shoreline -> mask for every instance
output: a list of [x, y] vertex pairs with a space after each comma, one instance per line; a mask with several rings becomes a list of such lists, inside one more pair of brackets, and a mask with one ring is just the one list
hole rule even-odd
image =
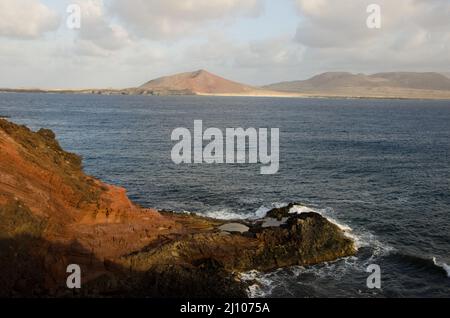
[[358, 95], [332, 94], [310, 93], [302, 93], [275, 91], [273, 92], [257, 91], [249, 93], [187, 93], [183, 91], [171, 93], [163, 92], [146, 92], [133, 89], [119, 89], [115, 90], [103, 89], [83, 89], [77, 90], [63, 89], [53, 90], [31, 89], [0, 89], [0, 94], [16, 93], [19, 94], [51, 94], [74, 95], [88, 95], [111, 96], [150, 96], [167, 97], [178, 96], [193, 97], [197, 96], [202, 97], [245, 97], [276, 98], [299, 99], [332, 99], [367, 100], [441, 100], [446, 101], [450, 100], [450, 95], [432, 97], [430, 96], [413, 96], [409, 95], [401, 96], [377, 95], [378, 96], [368, 95]]
[[[270, 210], [265, 217], [257, 220], [218, 220], [191, 214], [184, 214], [139, 207], [129, 200], [125, 189], [107, 184], [83, 173], [81, 157], [62, 150], [52, 130], [42, 129], [37, 132], [0, 118], [0, 175], [4, 181], [0, 185], [0, 247], [5, 246], [5, 254], [0, 256], [0, 284], [5, 287], [0, 290], [0, 296], [7, 297], [156, 297], [217, 297], [236, 298], [247, 297], [248, 284], [238, 279], [238, 274], [253, 270], [265, 272], [296, 265], [307, 266], [336, 260], [357, 254], [356, 242], [346, 235], [346, 231], [319, 214], [314, 212], [298, 214], [290, 213], [296, 204]], [[66, 266], [77, 263], [83, 271], [83, 288], [75, 293], [66, 286]], [[24, 183], [29, 191], [22, 191]], [[18, 248], [24, 253], [15, 253]]]

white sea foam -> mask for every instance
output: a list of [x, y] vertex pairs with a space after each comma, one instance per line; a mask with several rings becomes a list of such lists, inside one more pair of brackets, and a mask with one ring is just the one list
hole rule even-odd
[[[265, 273], [254, 270], [241, 274], [239, 278], [243, 281], [252, 284], [247, 288], [247, 293], [250, 298], [263, 298], [270, 297], [275, 289], [280, 288], [289, 294], [289, 290], [294, 290], [303, 284], [310, 285], [314, 285], [316, 281], [329, 280], [334, 280], [339, 281], [350, 272], [355, 271], [360, 271], [365, 272], [365, 269], [357, 265], [358, 261], [358, 257], [348, 257], [334, 262], [329, 262], [307, 267], [299, 266], [294, 266], [289, 268], [279, 269], [269, 273]], [[301, 275], [312, 276], [316, 279], [312, 280], [309, 278], [303, 282]]]
[[[367, 265], [373, 263], [376, 258], [386, 255], [394, 251], [394, 248], [379, 241], [377, 237], [371, 233], [367, 231], [359, 229], [355, 229], [339, 220], [335, 215], [334, 209], [329, 208], [323, 209], [297, 204], [292, 207], [289, 212], [293, 214], [309, 213], [314, 212], [321, 215], [344, 231], [345, 235], [353, 240], [357, 249], [367, 247], [371, 249], [371, 255], [369, 258], [362, 260], [355, 256], [346, 258], [333, 262], [307, 267], [298, 266], [290, 268], [294, 276], [297, 277], [303, 274], [313, 274], [319, 279], [323, 279], [329, 277], [333, 279], [340, 279], [349, 271], [355, 270], [365, 272]], [[263, 273], [256, 271], [252, 271], [241, 274], [241, 280], [254, 283], [248, 289], [248, 294], [250, 298], [266, 297], [270, 296], [275, 287], [283, 283], [283, 275], [279, 274], [284, 270], [279, 270], [269, 273]], [[280, 208], [288, 205], [284, 203], [273, 203], [271, 207], [263, 206], [258, 209], [254, 214], [241, 217], [245, 219], [255, 219], [264, 218], [269, 211], [274, 208]], [[449, 274], [450, 269], [446, 264], [442, 264]]]
[[253, 270], [248, 272], [240, 274], [240, 279], [245, 282], [254, 283], [247, 288], [247, 293], [250, 298], [263, 298], [267, 297], [271, 294], [274, 287], [274, 280], [270, 279], [269, 276], [271, 274], [264, 274], [255, 270]]
[[295, 205], [290, 209], [290, 213], [295, 214], [308, 213], [313, 212], [317, 212], [317, 210], [306, 206], [300, 205]]
[[[309, 267], [295, 267], [291, 268], [292, 274], [297, 277], [302, 274], [313, 274], [319, 279], [326, 277], [334, 279], [339, 279], [349, 270], [365, 271], [368, 264], [372, 264], [377, 258], [391, 253], [395, 249], [390, 246], [379, 241], [377, 237], [371, 233], [367, 231], [359, 229], [354, 230], [351, 226], [341, 221], [337, 218], [333, 209], [329, 208], [324, 209], [297, 204], [291, 208], [289, 212], [293, 214], [309, 213], [313, 212], [321, 215], [341, 229], [347, 237], [351, 238], [355, 242], [355, 246], [358, 250], [362, 248], [366, 247], [371, 249], [371, 256], [363, 260], [359, 260], [355, 257], [344, 258], [334, 263], [333, 262]], [[284, 283], [285, 275], [280, 275], [281, 270], [268, 273], [262, 273], [254, 270], [246, 273], [242, 273], [240, 277], [243, 281], [252, 283], [248, 288], [248, 295], [252, 298], [268, 297], [277, 286]], [[269, 205], [262, 206], [252, 213], [240, 213], [228, 208], [219, 209], [207, 212], [203, 214], [208, 217], [225, 220], [255, 220], [264, 218], [271, 209], [286, 207], [288, 203], [276, 202]], [[450, 267], [445, 264], [441, 264], [444, 269], [450, 274]]]
[[[334, 210], [329, 208], [324, 209], [312, 207], [304, 205], [296, 204], [288, 211], [293, 214], [309, 213], [314, 212], [319, 214], [328, 219], [332, 223], [339, 227], [343, 231], [347, 237], [351, 238], [355, 243], [355, 247], [358, 249], [365, 247], [373, 247], [373, 257], [376, 257], [388, 254], [394, 250], [392, 247], [382, 243], [372, 234], [366, 231], [356, 230], [336, 218]], [[225, 208], [209, 211], [203, 214], [207, 217], [224, 220], [255, 220], [264, 218], [271, 209], [286, 207], [288, 204], [284, 202], [275, 202], [267, 206], [265, 204], [252, 213], [242, 213], [236, 212], [229, 208]]]
[[[371, 256], [366, 259], [360, 259], [356, 256], [344, 258], [337, 261], [306, 267], [298, 266], [290, 268], [291, 274], [295, 277], [302, 275], [313, 275], [319, 279], [334, 279], [339, 280], [350, 271], [358, 271], [365, 272], [368, 264], [372, 264], [377, 258], [391, 253], [395, 249], [390, 246], [379, 241], [377, 237], [371, 233], [367, 231], [359, 229], [355, 229], [339, 220], [336, 216], [334, 210], [329, 208], [323, 209], [297, 204], [292, 207], [289, 212], [293, 214], [309, 213], [314, 212], [321, 215], [344, 231], [345, 235], [353, 240], [357, 249], [367, 247], [371, 249]], [[250, 298], [269, 297], [277, 286], [285, 285], [286, 273], [281, 269], [270, 273], [263, 273], [256, 271], [251, 271], [240, 275], [243, 281], [251, 282], [252, 284], [248, 289], [248, 294]], [[270, 208], [264, 206], [259, 208], [250, 219], [255, 218], [264, 218], [269, 211], [275, 207], [283, 207], [288, 205], [286, 204], [274, 203]], [[447, 272], [450, 273], [450, 268], [444, 264], [447, 268]]]
[[229, 208], [225, 208], [209, 211], [202, 214], [207, 217], [223, 220], [255, 220], [259, 219], [264, 218], [271, 209], [275, 208], [279, 208], [287, 205], [288, 204], [276, 202], [278, 203], [273, 203], [270, 207], [264, 206], [259, 207], [255, 212], [249, 213], [242, 213], [236, 212]]
[[336, 220], [335, 218], [330, 216], [330, 209], [319, 209], [306, 206], [302, 205], [295, 205], [290, 209], [290, 213], [295, 214], [309, 213], [314, 212], [319, 214], [326, 218], [330, 222], [334, 224], [344, 232], [347, 237], [352, 239], [355, 243], [356, 248], [359, 249], [361, 246], [361, 240], [358, 236], [353, 233], [353, 229], [348, 225]]
[[[298, 204], [296, 204], [288, 211], [293, 214], [309, 213], [314, 212], [319, 214], [328, 219], [332, 223], [339, 227], [345, 234], [348, 237], [355, 242], [355, 247], [359, 250], [360, 248], [369, 247], [373, 249], [373, 254], [369, 261], [373, 261], [373, 259], [390, 253], [395, 250], [390, 246], [379, 241], [377, 237], [371, 233], [364, 230], [358, 229], [354, 230], [351, 226], [338, 220], [333, 209], [329, 208], [324, 209]], [[237, 212], [230, 208], [223, 208], [206, 212], [202, 214], [208, 217], [223, 220], [255, 220], [264, 218], [271, 209], [286, 207], [288, 204], [284, 202], [275, 202], [269, 205], [263, 205], [254, 212], [248, 213]]]
[[373, 248], [373, 254], [371, 259], [381, 256], [386, 255], [394, 251], [394, 248], [390, 246], [379, 241], [377, 237], [371, 233], [367, 231], [358, 229], [355, 230], [347, 224], [342, 222], [336, 218], [334, 210], [330, 208], [323, 209], [315, 208], [310, 207], [301, 205], [295, 205], [290, 209], [290, 213], [307, 213], [314, 212], [319, 214], [326, 218], [330, 222], [336, 225], [344, 232], [347, 237], [351, 239], [355, 242], [355, 246], [358, 250], [364, 247], [369, 247]]
[[321, 279], [331, 278], [335, 280], [339, 280], [350, 271], [355, 270], [365, 271], [357, 266], [358, 258], [354, 256], [338, 259], [334, 262], [328, 262], [312, 266], [306, 267], [300, 266], [296, 266], [291, 269], [295, 276], [296, 277], [306, 274], [312, 274], [316, 276]]
[[256, 210], [253, 216], [250, 217], [250, 219], [257, 219], [264, 218], [271, 209], [265, 206], [262, 206]]
[[296, 204], [298, 205], [294, 205], [290, 210], [289, 213], [294, 214], [310, 213], [312, 212], [317, 213], [321, 215], [327, 219], [329, 221], [337, 226], [342, 230], [345, 232], [351, 232], [352, 228], [349, 226], [338, 221], [334, 218], [330, 216], [330, 209], [324, 209], [314, 208], [302, 205]]
[[450, 266], [447, 264], [442, 262], [438, 262], [435, 256], [433, 259], [434, 266], [435, 265], [439, 267], [440, 267], [446, 271], [447, 275], [447, 277], [449, 277], [450, 279]]
[[249, 218], [249, 215], [235, 212], [232, 209], [228, 208], [222, 208], [224, 209], [212, 210], [214, 211], [209, 211], [201, 215], [205, 215], [207, 217], [222, 220], [244, 220]]

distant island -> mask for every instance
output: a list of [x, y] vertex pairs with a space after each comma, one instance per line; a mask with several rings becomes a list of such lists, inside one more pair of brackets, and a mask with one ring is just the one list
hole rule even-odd
[[205, 70], [194, 71], [156, 78], [138, 87], [119, 89], [84, 89], [80, 90], [62, 89], [16, 89], [0, 88], [0, 92], [37, 93], [67, 93], [114, 95], [140, 95], [163, 96], [185, 95], [212, 96], [243, 96], [309, 98], [382, 98], [405, 99], [450, 99], [450, 73], [424, 72], [394, 72], [378, 73], [370, 75], [362, 74], [354, 74], [347, 72], [329, 72], [320, 74], [306, 80], [283, 82], [268, 85], [260, 87], [248, 85], [229, 80], [211, 73]]

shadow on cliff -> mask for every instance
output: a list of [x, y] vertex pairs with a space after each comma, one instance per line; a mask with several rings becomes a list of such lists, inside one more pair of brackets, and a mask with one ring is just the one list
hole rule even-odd
[[[10, 238], [0, 238], [0, 294], [1, 298], [30, 298], [77, 297], [124, 297], [135, 298], [140, 297], [163, 298], [200, 298], [229, 297], [238, 298], [247, 297], [244, 286], [232, 278], [229, 272], [225, 271], [220, 263], [212, 259], [199, 260], [194, 264], [171, 264], [155, 266], [145, 272], [136, 271], [131, 268], [126, 268], [114, 262], [101, 260], [97, 258], [75, 241], [68, 245], [56, 244], [43, 239], [27, 235], [20, 235]], [[67, 277], [72, 273], [66, 273], [67, 265], [76, 264], [81, 266], [82, 288], [78, 290], [71, 290], [67, 288], [66, 283]]]

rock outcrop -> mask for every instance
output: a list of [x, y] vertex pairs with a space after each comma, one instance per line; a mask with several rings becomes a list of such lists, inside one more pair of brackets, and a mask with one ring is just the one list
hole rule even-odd
[[[25, 127], [0, 119], [0, 287], [0, 296], [7, 297], [25, 296], [42, 297], [137, 296], [160, 297], [246, 297], [246, 286], [238, 278], [237, 273], [254, 269], [265, 271], [292, 265], [311, 265], [355, 254], [354, 244], [337, 226], [315, 213], [291, 214], [288, 207], [282, 211], [270, 211], [266, 219], [254, 221], [223, 221], [191, 215], [140, 208], [129, 200], [124, 189], [105, 184], [83, 173], [80, 157], [62, 150], [52, 131], [43, 129], [35, 133]], [[82, 288], [76, 291], [68, 290], [66, 284], [68, 264], [79, 264], [82, 270]], [[267, 219], [278, 221], [271, 226]]]

